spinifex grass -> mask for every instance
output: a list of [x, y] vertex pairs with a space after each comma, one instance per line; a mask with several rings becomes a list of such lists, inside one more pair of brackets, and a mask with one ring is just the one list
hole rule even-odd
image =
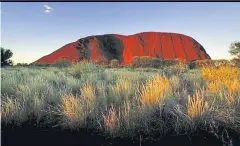
[[192, 96], [194, 97], [189, 96], [188, 99], [187, 106], [187, 110], [188, 116], [192, 119], [201, 118], [206, 114], [208, 113], [209, 109], [209, 103], [204, 99], [204, 95], [199, 92], [197, 92]]
[[208, 81], [207, 85], [209, 90], [210, 91], [214, 93], [219, 93], [223, 91], [224, 90], [226, 90], [231, 93], [235, 93], [240, 91], [240, 86], [239, 79], [240, 71], [239, 69], [235, 67], [225, 66], [221, 66], [217, 68], [212, 67], [204, 68], [202, 70], [203, 77]]
[[223, 126], [227, 125], [233, 129], [239, 126], [240, 113], [239, 72], [237, 68], [224, 67], [220, 68], [208, 68], [189, 70], [175, 74], [167, 68], [161, 69], [141, 69], [143, 68], [133, 69], [126, 68], [120, 69], [103, 69], [97, 65], [89, 64], [77, 64], [70, 68], [62, 68], [30, 69], [26, 68], [18, 69], [2, 69], [1, 76], [2, 82], [1, 107], [1, 115], [2, 121], [9, 123], [13, 121], [23, 121], [28, 117], [29, 113], [33, 113], [41, 119], [43, 111], [47, 111], [47, 107], [51, 106], [54, 109], [58, 108], [61, 113], [59, 118], [53, 119], [62, 124], [63, 123], [71, 128], [85, 128], [92, 124], [92, 127], [109, 133], [113, 136], [130, 136], [143, 134], [147, 137], [155, 132], [162, 133], [172, 131], [179, 133], [183, 130], [187, 131], [194, 128], [195, 123], [204, 119], [204, 122], [209, 123], [213, 121]]
[[72, 95], [65, 95], [62, 99], [62, 103], [63, 111], [66, 116], [70, 121], [74, 121], [78, 120], [78, 114], [80, 110], [81, 106], [80, 104], [80, 100], [74, 96]]
[[120, 127], [119, 128], [120, 122], [119, 124], [120, 120], [119, 122], [120, 115], [121, 114], [117, 113], [115, 107], [112, 105], [110, 109], [108, 109], [107, 114], [103, 116], [104, 120], [104, 126], [106, 131], [110, 132], [110, 134], [116, 134], [118, 131]]
[[147, 105], [150, 106], [158, 103], [162, 105], [167, 95], [171, 88], [169, 79], [158, 74], [147, 82], [145, 86], [142, 87], [141, 94], [141, 102], [143, 105]]

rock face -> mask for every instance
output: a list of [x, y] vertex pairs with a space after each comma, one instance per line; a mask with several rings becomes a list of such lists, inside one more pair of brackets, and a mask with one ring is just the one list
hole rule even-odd
[[33, 63], [51, 64], [59, 60], [65, 59], [70, 61], [74, 63], [80, 61], [88, 61], [97, 63], [101, 64], [105, 64], [109, 63], [113, 59], [118, 59], [121, 64], [130, 64], [134, 56], [149, 56], [166, 60], [171, 60], [176, 59], [185, 60], [189, 62], [196, 60], [211, 59], [201, 44], [200, 45], [197, 41], [190, 37], [182, 34], [172, 33], [148, 32], [145, 32], [127, 36], [115, 34], [110, 34], [94, 36], [90, 36], [85, 38], [80, 39], [77, 41], [66, 45], [57, 50], [50, 54], [41, 58]]

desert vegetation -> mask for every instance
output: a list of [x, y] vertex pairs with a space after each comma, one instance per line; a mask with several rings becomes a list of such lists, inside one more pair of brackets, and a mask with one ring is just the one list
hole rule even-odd
[[[55, 65], [45, 68], [39, 67], [1, 68], [1, 83], [2, 87], [1, 92], [1, 114], [2, 124], [6, 126], [13, 125], [19, 125], [32, 119], [39, 123], [36, 125], [59, 127], [65, 129], [79, 130], [83, 128], [96, 130], [101, 132], [105, 135], [113, 138], [118, 137], [139, 138], [139, 136], [143, 139], [158, 139], [170, 133], [190, 135], [200, 129], [208, 132], [224, 143], [228, 144], [233, 142], [231, 136], [228, 131], [240, 132], [240, 71], [238, 67], [230, 64], [218, 65], [204, 65], [210, 62], [200, 61], [196, 62], [206, 63], [200, 67], [196, 65], [193, 69], [189, 69], [189, 65], [181, 62], [171, 61], [172, 65], [159, 67], [153, 67], [142, 68], [143, 64], [151, 62], [151, 60], [157, 61], [148, 57], [143, 57], [143, 61], [138, 62], [142, 58], [134, 59], [135, 63], [142, 67], [136, 67], [128, 66], [121, 68], [113, 68], [119, 64], [116, 60], [111, 62], [112, 67], [108, 68], [89, 63], [80, 63], [71, 65], [63, 61], [55, 63]], [[160, 60], [159, 63], [167, 63]]]
[[1, 48], [1, 66], [12, 66], [13, 64], [13, 60], [12, 62], [11, 58], [13, 55], [12, 51], [10, 49], [6, 49], [2, 47]]

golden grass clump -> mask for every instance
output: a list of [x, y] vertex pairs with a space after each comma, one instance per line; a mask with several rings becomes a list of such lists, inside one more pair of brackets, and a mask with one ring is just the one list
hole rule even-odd
[[200, 118], [201, 117], [208, 112], [209, 108], [209, 106], [208, 102], [204, 101], [204, 96], [202, 95], [198, 92], [196, 92], [193, 96], [192, 98], [190, 95], [188, 96], [187, 109], [188, 116], [192, 119]]
[[217, 68], [215, 67], [211, 67], [203, 68], [202, 71], [203, 76], [208, 82], [208, 87], [209, 91], [216, 93], [223, 91], [223, 89], [226, 89], [228, 92], [233, 93], [239, 92], [240, 90], [239, 76], [240, 72], [238, 68], [234, 67], [226, 66], [221, 66]]
[[74, 96], [70, 94], [67, 94], [69, 95], [65, 95], [62, 99], [62, 101], [63, 107], [62, 105], [63, 111], [63, 112], [67, 118], [71, 121], [76, 121], [78, 119], [77, 116], [79, 112], [79, 108], [81, 108], [80, 102], [79, 99], [78, 99]]
[[117, 81], [117, 83], [113, 86], [111, 88], [114, 94], [119, 95], [121, 94], [119, 93], [126, 92], [130, 89], [131, 85], [131, 82], [129, 80], [123, 79], [121, 79]]
[[84, 100], [91, 103], [96, 103], [96, 96], [95, 92], [96, 90], [93, 86], [93, 85], [86, 83], [81, 89], [81, 95]]
[[238, 80], [236, 79], [234, 79], [231, 84], [230, 82], [227, 87], [228, 92], [233, 93], [240, 92], [240, 85]]
[[220, 90], [221, 92], [223, 88], [224, 87], [220, 85], [222, 84], [217, 84], [219, 83], [212, 81], [214, 82], [209, 82], [207, 85], [208, 90], [213, 93], [219, 93]]
[[2, 102], [1, 111], [1, 115], [0, 113], [1, 117], [6, 117], [10, 114], [13, 109], [14, 111], [14, 102], [13, 102], [10, 100], [7, 101], [9, 102]]
[[113, 133], [117, 131], [119, 127], [118, 124], [119, 126], [119, 117], [120, 117], [117, 113], [114, 106], [112, 105], [110, 109], [108, 110], [107, 115], [106, 115], [102, 118], [104, 118], [104, 124], [106, 131], [110, 131], [108, 132]]
[[146, 85], [142, 88], [141, 99], [141, 103], [144, 105], [150, 105], [160, 103], [161, 105], [164, 101], [167, 93], [170, 89], [171, 88], [169, 79], [158, 74], [146, 83]]
[[222, 66], [218, 68], [214, 67], [207, 67], [202, 69], [202, 73], [204, 78], [209, 81], [220, 81], [231, 80], [238, 79], [239, 75], [239, 73], [240, 73], [238, 68], [227, 66]]

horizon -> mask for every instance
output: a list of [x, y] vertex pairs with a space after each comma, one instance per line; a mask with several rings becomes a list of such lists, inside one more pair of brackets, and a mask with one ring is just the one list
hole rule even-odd
[[234, 3], [228, 2], [222, 3], [200, 2], [189, 2], [183, 3], [173, 2], [127, 2], [96, 2], [92, 3], [86, 2], [73, 3], [69, 2], [62, 4], [59, 2], [37, 2], [13, 3], [1, 2], [1, 47], [12, 50], [14, 63], [30, 63], [57, 50], [65, 45], [76, 41], [81, 38], [94, 35], [114, 34], [125, 35], [131, 35], [144, 32], [169, 32], [181, 34], [192, 37], [203, 46], [212, 59], [231, 59], [232, 57], [228, 52], [230, 44], [235, 41], [239, 41], [240, 23], [240, 10], [238, 10], [240, 3]]

